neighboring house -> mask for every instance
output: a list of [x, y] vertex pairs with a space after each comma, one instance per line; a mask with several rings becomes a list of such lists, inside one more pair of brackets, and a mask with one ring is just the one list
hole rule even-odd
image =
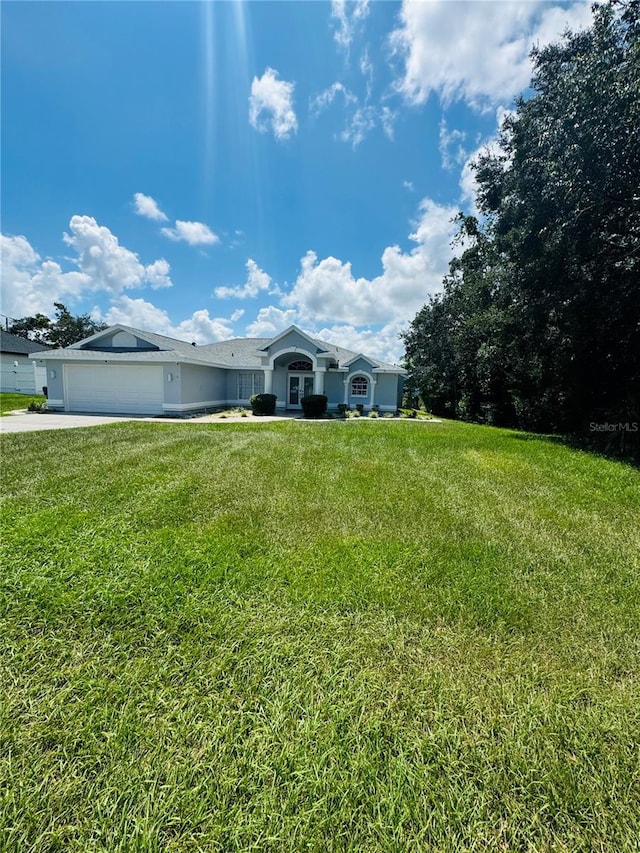
[[47, 370], [48, 408], [67, 411], [138, 414], [184, 414], [200, 410], [248, 405], [251, 394], [264, 392], [276, 394], [278, 410], [300, 410], [302, 396], [313, 393], [326, 393], [330, 410], [344, 403], [352, 408], [361, 403], [366, 412], [375, 406], [382, 411], [395, 411], [399, 404], [405, 371], [397, 366], [312, 338], [294, 325], [273, 338], [236, 339], [200, 346], [122, 325], [115, 325], [69, 347], [33, 354]]
[[29, 355], [37, 349], [43, 350], [43, 345], [0, 329], [0, 391], [7, 392], [29, 394], [43, 394], [43, 388], [46, 384], [46, 372], [44, 364], [35, 362]]

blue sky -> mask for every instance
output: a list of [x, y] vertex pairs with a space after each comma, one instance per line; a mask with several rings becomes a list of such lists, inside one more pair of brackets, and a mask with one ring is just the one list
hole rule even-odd
[[294, 323], [326, 340], [396, 362], [403, 354], [398, 334], [440, 284], [451, 254], [452, 218], [459, 209], [473, 212], [472, 158], [484, 145], [494, 145], [498, 121], [530, 80], [529, 48], [589, 24], [589, 2], [365, 2], [261, 2], [10, 2], [2, 2], [2, 313], [14, 318], [40, 312], [53, 316], [53, 301], [63, 301], [71, 311], [203, 343], [238, 336], [270, 336]]

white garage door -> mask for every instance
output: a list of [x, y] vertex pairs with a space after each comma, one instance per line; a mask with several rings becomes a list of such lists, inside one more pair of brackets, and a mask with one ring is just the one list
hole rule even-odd
[[65, 383], [66, 407], [67, 411], [125, 414], [162, 414], [163, 390], [163, 370], [161, 366], [153, 365], [65, 365]]

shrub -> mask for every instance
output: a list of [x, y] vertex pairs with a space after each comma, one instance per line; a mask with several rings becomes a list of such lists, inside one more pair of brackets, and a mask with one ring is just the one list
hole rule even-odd
[[251, 396], [250, 401], [252, 411], [254, 415], [272, 415], [275, 413], [276, 401], [277, 397], [273, 394], [263, 393], [261, 394], [256, 394]]
[[301, 399], [301, 403], [305, 419], [306, 418], [320, 418], [326, 413], [328, 401], [327, 396], [322, 394], [313, 394], [305, 396]]
[[46, 401], [31, 400], [28, 405], [27, 411], [32, 412], [38, 412], [42, 413], [47, 411]]
[[398, 411], [400, 411], [400, 417], [406, 419], [415, 419], [417, 415], [416, 409], [402, 408]]
[[348, 406], [344, 403], [340, 403], [337, 407], [340, 418], [341, 417], [345, 418], [347, 415]]
[[373, 409], [372, 409], [369, 414], [369, 417], [374, 419], [379, 417], [379, 414], [377, 410]]
[[356, 410], [360, 413], [358, 414], [363, 415], [364, 411], [364, 404], [360, 403], [359, 403], [357, 404], [356, 405]]

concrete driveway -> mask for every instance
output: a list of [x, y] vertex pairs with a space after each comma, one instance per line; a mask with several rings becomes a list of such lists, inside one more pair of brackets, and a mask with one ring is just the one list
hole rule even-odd
[[18, 412], [0, 417], [0, 433], [12, 433], [94, 426], [133, 420], [155, 420], [150, 418], [124, 416], [114, 416], [83, 414]]
[[185, 424], [192, 423], [232, 423], [236, 422], [251, 423], [288, 419], [292, 416], [287, 415], [275, 416], [268, 416], [256, 418], [251, 416], [244, 418], [240, 415], [227, 415], [223, 418], [218, 415], [212, 414], [197, 416], [189, 419], [145, 416], [115, 416], [95, 414], [55, 413], [38, 413], [22, 411], [0, 417], [0, 434], [86, 427], [131, 421], [140, 421], [162, 423], [166, 424], [175, 423]]

